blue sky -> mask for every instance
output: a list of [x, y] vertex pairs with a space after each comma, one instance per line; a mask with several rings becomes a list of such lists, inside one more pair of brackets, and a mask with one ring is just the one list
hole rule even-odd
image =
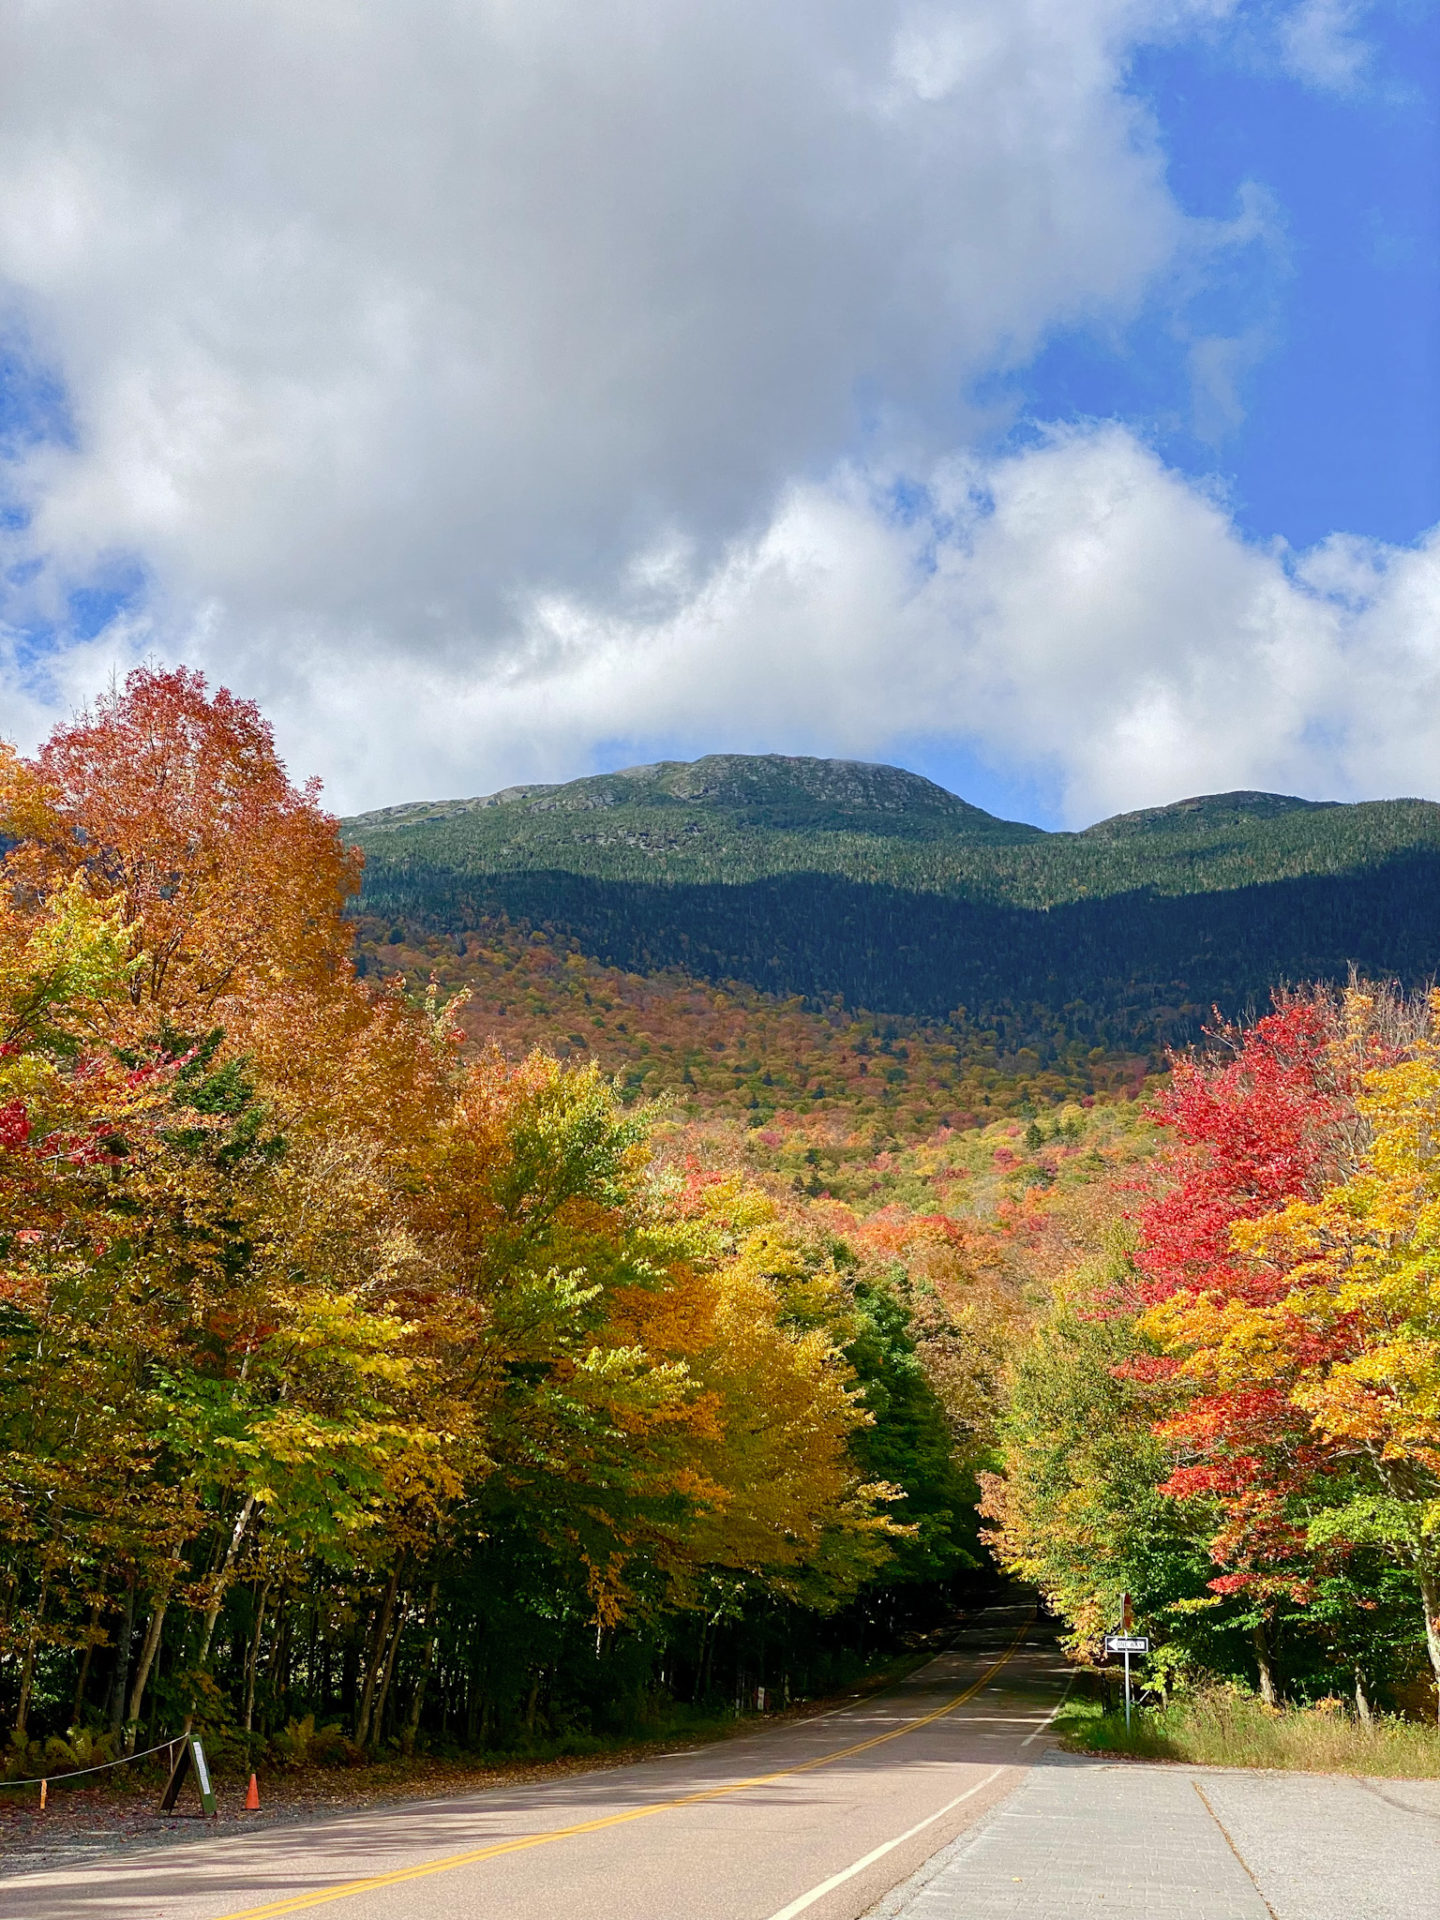
[[909, 763], [988, 807], [1055, 825], [1201, 790], [1257, 785], [1337, 798], [1434, 789], [1440, 746], [1440, 293], [1437, 8], [1416, 0], [739, 0], [547, 0], [520, 16], [499, 1], [380, 0], [348, 20], [271, 0], [126, 0], [101, 21], [79, 0], [0, 20], [0, 59], [16, 80], [0, 140], [0, 728], [24, 742], [136, 658], [184, 659], [263, 701], [298, 772], [318, 769], [343, 807], [723, 749], [832, 753]]
[[[1355, 76], [1345, 84], [1319, 86], [1285, 69], [1247, 34], [1216, 36], [1206, 44], [1145, 48], [1133, 61], [1129, 84], [1155, 113], [1173, 193], [1190, 214], [1221, 223], [1233, 221], [1247, 191], [1261, 190], [1265, 231], [1180, 306], [1160, 297], [1123, 333], [1085, 328], [1063, 332], [1022, 372], [994, 383], [994, 391], [1023, 395], [1023, 420], [1117, 417], [1133, 423], [1177, 469], [1224, 489], [1238, 525], [1253, 538], [1307, 549], [1339, 529], [1389, 543], [1408, 543], [1440, 520], [1440, 13], [1428, 4], [1377, 5], [1362, 16]], [[920, 737], [911, 744], [910, 763], [993, 810], [1058, 825], [1055, 780], [995, 768], [973, 754]], [[1203, 333], [1238, 341], [1235, 418], [1198, 422], [1189, 351]]]
[[[1440, 37], [1432, 7], [1378, 6], [1362, 20], [1366, 58], [1350, 86], [1321, 88], [1221, 49], [1149, 51], [1137, 61], [1133, 84], [1154, 106], [1163, 131], [1172, 187], [1189, 211], [1220, 220], [1230, 217], [1244, 182], [1256, 183], [1272, 200], [1277, 232], [1251, 268], [1210, 292], [1219, 327], [1260, 333], [1254, 362], [1239, 384], [1244, 418], [1210, 450], [1179, 434], [1161, 439], [1168, 457], [1192, 469], [1226, 474], [1242, 526], [1262, 538], [1278, 535], [1297, 547], [1307, 547], [1338, 528], [1388, 541], [1407, 541], [1440, 519], [1440, 131], [1437, 121]], [[1036, 392], [1040, 408], [1059, 403], [1069, 377], [1063, 349]], [[1091, 400], [1072, 390], [1070, 404], [1124, 407], [1123, 390], [1107, 401], [1102, 380]]]

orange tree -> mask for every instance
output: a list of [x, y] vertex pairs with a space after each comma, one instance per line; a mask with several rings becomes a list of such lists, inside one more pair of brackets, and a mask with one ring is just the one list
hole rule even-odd
[[[313, 1054], [317, 1027], [351, 1029], [342, 1067], [401, 1025], [409, 1080], [425, 1054], [423, 1022], [358, 996], [345, 959], [344, 860], [312, 798], [289, 790], [258, 717], [226, 696], [209, 704], [193, 676], [143, 674], [29, 764], [4, 760], [4, 826], [11, 841], [0, 899], [0, 992], [5, 997], [0, 1195], [4, 1210], [6, 1528], [11, 1554], [11, 1619], [25, 1640], [17, 1720], [24, 1729], [35, 1653], [82, 1632], [88, 1646], [107, 1610], [149, 1596], [148, 1623], [115, 1700], [135, 1719], [176, 1591], [197, 1617], [190, 1656], [203, 1669], [224, 1594], [260, 1516], [307, 1539], [360, 1525], [384, 1499], [396, 1460], [438, 1451], [404, 1402], [419, 1380], [409, 1331], [374, 1293], [384, 1269], [383, 1167], [363, 1129], [344, 1126], [340, 1100], [316, 1128], [280, 1073], [262, 1091], [255, 1062], [222, 1025], [187, 1033], [178, 1021], [220, 1014], [275, 1062]], [[326, 849], [317, 875], [305, 849]]]

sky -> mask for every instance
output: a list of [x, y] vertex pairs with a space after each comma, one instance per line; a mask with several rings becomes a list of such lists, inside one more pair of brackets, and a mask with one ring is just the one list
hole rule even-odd
[[184, 662], [262, 703], [295, 775], [319, 774], [340, 812], [717, 751], [834, 754], [911, 766], [994, 811], [1060, 827], [1197, 793], [1254, 787], [1334, 800], [1440, 794], [1440, 23], [1431, 0], [303, 0], [48, 0], [0, 12], [0, 734], [28, 747], [138, 661]]

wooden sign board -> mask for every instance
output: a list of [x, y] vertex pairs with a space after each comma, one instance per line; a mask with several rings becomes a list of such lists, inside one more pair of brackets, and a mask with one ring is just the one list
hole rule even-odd
[[218, 1808], [202, 1744], [196, 1735], [187, 1735], [178, 1743], [179, 1750], [160, 1804], [160, 1812], [173, 1813], [182, 1785], [193, 1771], [204, 1815], [217, 1816]]

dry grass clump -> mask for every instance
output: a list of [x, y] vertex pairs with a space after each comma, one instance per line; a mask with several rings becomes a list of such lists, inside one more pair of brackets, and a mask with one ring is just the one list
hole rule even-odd
[[1238, 1689], [1220, 1688], [1192, 1695], [1159, 1709], [1139, 1709], [1127, 1734], [1123, 1712], [1102, 1713], [1080, 1702], [1056, 1724], [1071, 1749], [1208, 1765], [1419, 1778], [1440, 1777], [1440, 1732], [1436, 1726], [1379, 1714], [1368, 1726], [1337, 1701], [1306, 1708], [1273, 1709]]

